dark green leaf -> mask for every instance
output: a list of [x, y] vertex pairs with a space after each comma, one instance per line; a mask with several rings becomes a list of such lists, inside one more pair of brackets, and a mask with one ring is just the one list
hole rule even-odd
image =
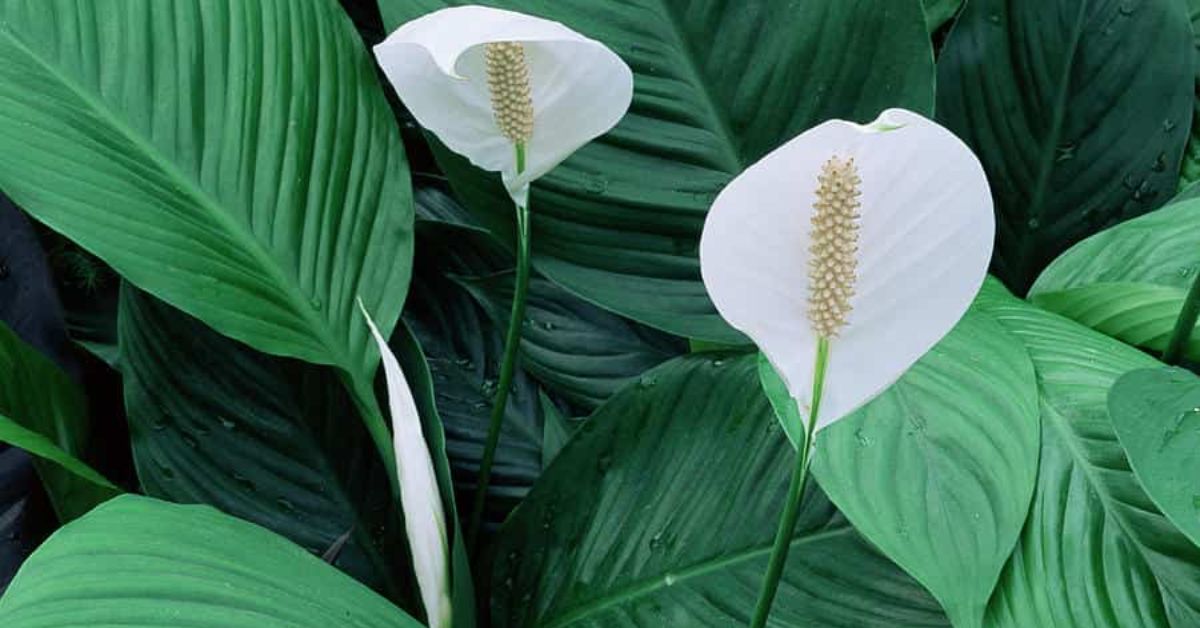
[[[643, 323], [683, 336], [732, 343], [745, 341], [717, 315], [701, 283], [696, 249], [705, 214], [718, 191], [736, 174], [801, 131], [832, 117], [868, 122], [886, 107], [902, 107], [930, 113], [933, 83], [932, 52], [920, 0], [697, 0], [629, 0], [616, 10], [597, 0], [493, 0], [483, 3], [554, 19], [608, 45], [630, 65], [636, 77], [632, 110], [614, 131], [587, 146], [535, 185], [532, 196], [534, 266], [544, 275], [585, 299]], [[512, 205], [497, 182], [442, 150], [440, 161], [457, 194], [492, 230], [511, 235]], [[435, 7], [467, 2], [447, 1], [379, 0], [385, 23], [390, 29]]]
[[938, 60], [938, 119], [967, 142], [980, 158], [991, 182], [998, 220], [994, 271], [1009, 287], [1024, 295], [1041, 269], [1071, 244], [1107, 226], [1159, 207], [1175, 193], [1180, 160], [1192, 112], [1193, 90], [1191, 33], [1185, 8], [1179, 0], [970, 0], [959, 17]]
[[923, 0], [923, 5], [925, 12], [927, 26], [930, 33], [933, 33], [950, 21], [961, 8], [965, 0]]
[[1181, 190], [1200, 179], [1200, 0], [1186, 0], [1192, 28], [1194, 50], [1193, 57], [1194, 71], [1196, 75], [1196, 91], [1193, 100], [1193, 118], [1191, 124], [1191, 129], [1182, 161], [1179, 180], [1179, 186]]
[[[747, 624], [767, 561], [795, 455], [759, 387], [755, 356], [703, 355], [675, 359], [644, 375], [639, 384], [623, 389], [593, 415], [571, 439], [503, 529], [494, 572], [492, 606], [497, 627], [735, 626]], [[911, 578], [868, 545], [810, 483], [772, 617], [772, 626], [943, 626], [947, 622], [932, 598]]]
[[180, 506], [132, 495], [116, 499], [57, 533], [28, 560], [0, 602], [0, 625], [27, 628], [78, 626], [186, 626], [197, 628], [259, 628], [265, 626], [383, 628], [420, 628], [420, 624], [381, 597], [286, 540], [263, 529], [202, 506]]

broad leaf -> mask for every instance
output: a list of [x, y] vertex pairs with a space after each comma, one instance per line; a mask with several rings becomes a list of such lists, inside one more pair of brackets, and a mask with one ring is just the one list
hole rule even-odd
[[967, 142], [980, 158], [988, 174], [996, 204], [998, 236], [993, 270], [1013, 290], [1024, 295], [1041, 269], [1071, 244], [1109, 225], [1157, 208], [1175, 193], [1179, 163], [1193, 110], [1192, 37], [1184, 5], [1177, 0], [972, 0], [967, 3], [938, 58], [938, 119]]
[[[595, 409], [620, 388], [633, 381], [644, 372], [671, 358], [687, 352], [686, 341], [646, 327], [581, 300], [544, 278], [534, 276], [529, 285], [526, 314], [521, 339], [521, 356], [524, 369], [556, 394], [589, 411]], [[483, 277], [461, 279], [460, 283], [472, 293], [497, 326], [506, 325], [511, 307], [514, 275], [510, 271]]]
[[[750, 3], [726, 0], [630, 0], [617, 11], [594, 0], [491, 0], [486, 3], [557, 20], [610, 46], [635, 72], [635, 95], [631, 111], [614, 131], [587, 146], [535, 185], [532, 197], [534, 264], [543, 274], [574, 293], [635, 320], [679, 335], [732, 343], [745, 342], [715, 313], [700, 280], [697, 246], [705, 214], [717, 192], [737, 173], [798, 133], [833, 116], [866, 123], [886, 107], [898, 106], [929, 113], [932, 103], [932, 53], [920, 0], [768, 0]], [[484, 175], [443, 150], [439, 159], [458, 195], [496, 232], [512, 234], [512, 208], [496, 178]], [[429, 11], [430, 5], [467, 4], [457, 1], [378, 0], [388, 29]]]
[[347, 531], [351, 535], [334, 565], [395, 600], [415, 605], [416, 600], [403, 597], [413, 589], [404, 528], [391, 503], [384, 467], [373, 453], [368, 433], [354, 420], [355, 408], [330, 369], [263, 354], [217, 333], [187, 315], [127, 285], [121, 297], [120, 337], [125, 401], [139, 478], [147, 494], [177, 502], [206, 504], [269, 529], [319, 555]]
[[1029, 518], [991, 601], [985, 625], [992, 627], [1067, 626], [1171, 626], [1178, 628], [1200, 625], [1200, 551], [1153, 504], [1131, 471], [1108, 415], [1107, 392], [1121, 374], [1158, 363], [1141, 352], [1052, 314], [1046, 313], [1015, 299], [990, 283], [981, 299], [987, 312], [1024, 344], [1034, 364], [1041, 396], [1042, 440], [1039, 474]]
[[265, 530], [203, 506], [180, 506], [136, 496], [122, 496], [58, 532], [28, 560], [0, 602], [0, 625], [28, 628], [64, 626], [146, 626], [185, 625], [197, 628], [257, 628], [265, 625], [310, 628], [341, 626], [360, 628], [418, 628], [422, 625], [364, 587], [288, 541]]
[[385, 332], [392, 329], [404, 301], [412, 245], [410, 193], [405, 160], [393, 117], [356, 30], [333, 0], [269, 0], [238, 2], [120, 0], [102, 8], [88, 0], [1, 0], [0, 5], [0, 187], [39, 220], [96, 254], [131, 282], [227, 334], [265, 352], [336, 366], [346, 375], [381, 451], [391, 446], [370, 385], [379, 359], [354, 300], [361, 296]]
[[[1130, 344], [1158, 352], [1166, 347], [1188, 291], [1200, 269], [1200, 199], [1180, 202], [1094, 235], [1073, 247], [1053, 262], [1043, 273], [1031, 290], [1030, 297], [1035, 304]], [[1200, 358], [1200, 334], [1193, 333], [1185, 352], [1189, 357]]]
[[34, 461], [59, 516], [64, 521], [78, 517], [118, 492], [114, 487], [77, 459], [83, 454], [88, 438], [88, 425], [83, 392], [56, 366], [20, 339], [4, 324], [0, 323], [0, 387], [0, 440], [29, 450], [54, 462]]
[[1193, 116], [1190, 133], [1184, 154], [1179, 175], [1179, 186], [1181, 190], [1200, 179], [1200, 0], [1186, 0], [1192, 27], [1194, 47], [1193, 60], [1195, 76], [1196, 92], [1193, 101]]
[[[759, 388], [755, 355], [709, 355], [677, 358], [644, 375], [640, 382], [619, 392], [584, 423], [504, 527], [496, 554], [492, 603], [496, 627], [631, 626], [727, 626], [747, 624], [766, 564], [795, 455]], [[772, 617], [772, 626], [941, 626], [947, 623], [933, 599], [915, 582], [865, 542], [814, 485], [809, 486]]]
[[1166, 516], [1196, 545], [1200, 546], [1200, 425], [1200, 379], [1188, 371], [1176, 367], [1134, 371], [1120, 378], [1108, 393], [1108, 405], [1114, 427], [1141, 485]]
[[859, 411], [818, 433], [812, 471], [822, 488], [862, 535], [926, 586], [941, 603], [956, 626], [979, 626], [994, 586], [1024, 525], [1037, 475], [1039, 432], [1037, 389], [1033, 366], [1021, 342], [976, 307], [940, 342], [891, 387]]

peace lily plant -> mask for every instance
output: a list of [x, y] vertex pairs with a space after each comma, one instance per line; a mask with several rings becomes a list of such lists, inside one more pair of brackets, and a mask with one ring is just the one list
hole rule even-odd
[[803, 133], [747, 169], [721, 192], [707, 216], [699, 249], [703, 281], [717, 310], [730, 324], [750, 337], [775, 369], [807, 421], [768, 568], [751, 626], [765, 625], [787, 555], [818, 430], [848, 415], [887, 388], [948, 332], [964, 314], [984, 281], [991, 254], [995, 227], [989, 188], [981, 165], [968, 147], [943, 127], [912, 112], [892, 108], [866, 126], [834, 119]]
[[519, 13], [479, 6], [466, 6], [440, 10], [404, 24], [374, 49], [377, 59], [399, 96], [418, 122], [448, 147], [484, 170], [499, 172], [516, 209], [517, 241], [516, 281], [505, 346], [468, 532], [471, 546], [477, 537], [507, 398], [512, 383], [529, 278], [530, 238], [529, 193], [531, 182], [544, 175], [586, 143], [613, 128], [631, 105], [633, 86], [632, 72], [611, 49], [556, 22]]

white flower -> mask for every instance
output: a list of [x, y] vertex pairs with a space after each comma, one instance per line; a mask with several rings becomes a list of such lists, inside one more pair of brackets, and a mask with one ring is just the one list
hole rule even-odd
[[[588, 141], [608, 131], [622, 118], [632, 101], [633, 73], [618, 56], [602, 44], [580, 34], [559, 23], [519, 13], [477, 6], [465, 6], [440, 10], [404, 24], [374, 49], [379, 63], [405, 105], [421, 125], [436, 135], [445, 145], [485, 170], [501, 172], [505, 184], [517, 205], [526, 206], [529, 183], [548, 172]], [[523, 148], [524, 163], [518, 166], [515, 147]]]
[[995, 226], [990, 193], [983, 168], [967, 146], [945, 129], [916, 113], [892, 108], [867, 126], [835, 119], [808, 130], [747, 169], [721, 192], [708, 214], [699, 247], [703, 281], [718, 311], [730, 324], [750, 337], [772, 364], [805, 414], [810, 407], [818, 338], [828, 338], [829, 353], [817, 429], [842, 418], [887, 388], [952, 328], [968, 308], [985, 277], [992, 250]]
[[450, 628], [452, 613], [450, 590], [448, 538], [443, 505], [431, 457], [424, 438], [417, 407], [399, 364], [360, 299], [359, 305], [381, 354], [388, 393], [402, 509], [415, 574], [430, 628]]

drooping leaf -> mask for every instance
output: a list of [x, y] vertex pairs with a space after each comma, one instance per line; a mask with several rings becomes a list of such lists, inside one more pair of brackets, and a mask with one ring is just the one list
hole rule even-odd
[[261, 528], [202, 506], [182, 506], [131, 495], [118, 498], [58, 532], [31, 557], [0, 601], [0, 624], [28, 628], [60, 626], [150, 626], [185, 625], [197, 628], [233, 628], [270, 626], [384, 628], [418, 628], [422, 625], [379, 596], [288, 541]]
[[[730, 343], [745, 342], [715, 312], [701, 284], [696, 250], [705, 214], [717, 191], [747, 166], [807, 127], [835, 116], [866, 123], [887, 107], [898, 106], [929, 114], [932, 102], [932, 53], [920, 0], [768, 0], [763, 2], [639, 0], [623, 3], [619, 12], [593, 0], [493, 0], [486, 3], [556, 20], [608, 45], [628, 63], [636, 75], [633, 108], [616, 130], [586, 146], [535, 185], [532, 197], [534, 267], [572, 292], [635, 320], [683, 336]], [[493, 231], [511, 237], [513, 217], [500, 183], [443, 150], [438, 158], [458, 195]], [[466, 4], [458, 1], [379, 0], [385, 23], [390, 29], [439, 5]]]
[[[1166, 347], [1188, 291], [1200, 267], [1200, 200], [1189, 200], [1173, 204], [1149, 214], [1099, 233], [1075, 245], [1046, 268], [1030, 291], [1030, 299], [1037, 305], [1130, 344], [1160, 353]], [[1190, 357], [1200, 357], [1200, 334], [1193, 333], [1184, 353]]]
[[1195, 544], [1200, 548], [1200, 428], [1200, 379], [1188, 371], [1177, 368], [1158, 368], [1134, 371], [1118, 379], [1108, 394], [1108, 405], [1114, 427], [1138, 480], [1159, 509]]
[[53, 461], [36, 460], [35, 464], [60, 519], [64, 521], [74, 519], [119, 492], [78, 459], [83, 454], [88, 438], [88, 425], [83, 392], [63, 371], [20, 339], [5, 325], [0, 323], [0, 387], [0, 441], [21, 447], [30, 447], [30, 452]]
[[[496, 554], [492, 599], [493, 619], [497, 627], [630, 626], [743, 626], [748, 620], [767, 561], [795, 455], [759, 388], [755, 355], [708, 354], [677, 358], [644, 375], [639, 384], [621, 390], [584, 423], [503, 528]], [[934, 601], [919, 585], [865, 542], [815, 487], [807, 492], [772, 619], [774, 626], [939, 626], [947, 623]]]
[[120, 337], [125, 401], [139, 478], [146, 494], [175, 502], [208, 504], [239, 518], [256, 523], [319, 555], [347, 531], [351, 537], [333, 565], [408, 608], [419, 608], [415, 598], [408, 598], [412, 584], [404, 528], [391, 501], [384, 467], [374, 454], [368, 433], [356, 422], [354, 405], [330, 369], [263, 354], [219, 334], [189, 316], [128, 285], [121, 296]]
[[953, 330], [886, 391], [854, 414], [818, 433], [812, 475], [860, 533], [932, 591], [956, 626], [980, 626], [991, 593], [1025, 522], [1037, 475], [1039, 428], [1037, 389], [1033, 366], [1020, 342], [988, 315], [974, 307]]
[[1156, 365], [1156, 361], [1125, 345], [1011, 297], [995, 284], [988, 284], [981, 299], [985, 310], [1023, 343], [1033, 361], [1041, 396], [1042, 440], [1039, 475], [1028, 520], [991, 601], [985, 625], [991, 627], [1067, 626], [1182, 627], [1200, 625], [1200, 549], [1168, 521], [1142, 489], [1128, 464], [1109, 417], [1106, 398], [1111, 385], [1125, 372]]
[[1070, 245], [1102, 228], [1159, 207], [1175, 193], [1178, 167], [1192, 114], [1192, 39], [1184, 4], [1175, 0], [1095, 0], [973, 0], [967, 2], [938, 59], [937, 117], [971, 146], [986, 167], [996, 203], [998, 234], [994, 271], [1009, 287], [1024, 295], [1041, 269]]
[[[528, 290], [526, 318], [521, 337], [521, 356], [524, 369], [555, 393], [588, 411], [595, 409], [621, 387], [635, 380], [644, 372], [671, 358], [688, 352], [685, 341], [626, 319], [582, 300], [544, 278], [533, 277]], [[498, 326], [506, 325], [511, 307], [514, 276], [510, 271], [482, 277], [461, 279], [460, 283], [467, 288]]]
[[103, 8], [88, 0], [5, 0], [0, 3], [0, 186], [32, 215], [103, 259], [130, 282], [200, 319], [217, 330], [265, 352], [335, 366], [343, 372], [381, 450], [391, 445], [370, 384], [379, 359], [354, 300], [361, 296], [385, 332], [392, 329], [404, 301], [412, 245], [410, 192], [405, 160], [393, 118], [357, 32], [334, 0], [183, 1], [121, 0]]

